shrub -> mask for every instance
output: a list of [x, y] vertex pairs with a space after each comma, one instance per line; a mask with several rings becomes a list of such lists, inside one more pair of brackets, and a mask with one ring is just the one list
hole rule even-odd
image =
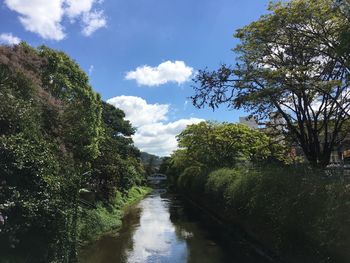
[[92, 241], [97, 238], [102, 234], [100, 233], [105, 233], [119, 227], [121, 225], [122, 211], [118, 208], [114, 206], [107, 207], [102, 205], [104, 204], [98, 203], [96, 209], [86, 209], [82, 210], [82, 215], [80, 225], [79, 223], [80, 240], [87, 241]]
[[187, 168], [181, 173], [181, 174], [178, 179], [178, 185], [182, 188], [186, 189], [190, 191], [198, 192], [202, 192], [204, 190], [204, 186], [206, 181], [206, 175], [201, 166], [191, 166]]
[[303, 259], [308, 255], [316, 256], [313, 260], [323, 260], [331, 254], [338, 259], [349, 259], [347, 249], [350, 239], [347, 234], [350, 229], [349, 225], [350, 219], [350, 186], [335, 179], [328, 180], [319, 175], [320, 172], [302, 167], [299, 168], [284, 166], [282, 167], [264, 167], [257, 169], [243, 167], [231, 169], [225, 168], [213, 171], [206, 177], [200, 174], [198, 167], [188, 167], [179, 179], [179, 186], [195, 190], [195, 178], [206, 178], [205, 191], [201, 191], [203, 202], [214, 205], [226, 219], [242, 222], [244, 226], [260, 240], [270, 245], [277, 251], [285, 255], [291, 255], [295, 258], [299, 253]]
[[139, 200], [148, 193], [150, 192], [150, 188], [142, 187], [133, 187], [125, 194], [120, 193], [122, 192], [117, 191], [113, 202], [110, 206], [102, 203], [97, 203], [96, 208], [92, 209], [81, 209], [81, 217], [79, 223], [78, 229], [80, 234], [80, 240], [84, 242], [90, 242], [100, 237], [100, 236], [120, 227], [122, 223], [123, 209], [127, 206]]

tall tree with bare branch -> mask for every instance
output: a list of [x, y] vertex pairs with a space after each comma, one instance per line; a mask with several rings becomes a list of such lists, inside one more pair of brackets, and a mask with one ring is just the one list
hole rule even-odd
[[298, 142], [310, 164], [319, 167], [324, 167], [329, 163], [331, 152], [344, 138], [348, 133], [346, 126], [349, 121], [350, 103], [350, 59], [349, 34], [350, 22], [347, 9], [348, 1], [335, 2], [334, 0], [294, 0], [286, 3], [281, 1], [268, 6], [270, 13], [264, 16], [241, 29], [237, 30], [235, 36], [241, 40], [234, 50], [237, 55], [237, 62], [235, 66], [222, 65], [217, 71], [201, 70], [195, 77], [193, 104], [198, 107], [208, 106], [214, 109], [224, 104], [237, 109], [243, 108], [262, 120], [266, 120], [272, 112], [277, 112], [283, 120], [276, 123], [281, 126], [281, 131], [287, 132]]

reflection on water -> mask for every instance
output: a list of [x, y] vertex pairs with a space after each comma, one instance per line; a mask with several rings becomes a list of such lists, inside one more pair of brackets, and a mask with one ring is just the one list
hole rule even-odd
[[118, 236], [106, 236], [101, 239], [92, 245], [85, 248], [80, 254], [80, 262], [85, 263], [186, 263], [193, 263], [250, 262], [256, 262], [246, 258], [237, 260], [232, 254], [222, 248], [214, 239], [210, 232], [205, 228], [201, 227], [195, 214], [187, 210], [190, 208], [184, 206], [183, 202], [174, 196], [155, 192], [143, 200], [136, 206], [129, 209], [123, 221], [123, 226], [119, 232]]
[[140, 225], [136, 230], [133, 236], [133, 248], [129, 251], [127, 251], [127, 262], [130, 263], [157, 262], [186, 262], [187, 254], [187, 248], [185, 239], [176, 235], [175, 226], [171, 223], [169, 213], [169, 201], [161, 198], [159, 194], [154, 196], [147, 198], [140, 203], [142, 210], [140, 220]]

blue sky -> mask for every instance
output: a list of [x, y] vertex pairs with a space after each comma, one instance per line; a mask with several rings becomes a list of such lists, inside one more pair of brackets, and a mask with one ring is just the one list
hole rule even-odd
[[176, 148], [175, 136], [188, 124], [197, 122], [203, 119], [234, 122], [245, 112], [229, 111], [224, 107], [214, 112], [209, 109], [195, 109], [187, 98], [193, 94], [191, 86], [191, 74], [206, 67], [214, 70], [221, 62], [234, 63], [234, 54], [231, 50], [238, 42], [232, 37], [235, 30], [257, 19], [265, 13], [269, 0], [130, 0], [126, 1], [118, 0], [3, 0], [0, 6], [0, 42], [5, 43], [16, 43], [21, 39], [36, 47], [42, 44], [64, 51], [80, 64], [90, 77], [91, 86], [101, 94], [103, 99], [125, 110], [127, 117], [139, 129], [134, 139], [136, 145], [142, 150], [161, 155], [167, 155]]

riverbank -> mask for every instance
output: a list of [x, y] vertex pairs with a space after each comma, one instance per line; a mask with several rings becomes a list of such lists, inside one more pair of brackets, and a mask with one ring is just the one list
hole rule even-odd
[[178, 179], [178, 190], [183, 193], [206, 210], [210, 214], [226, 225], [228, 233], [231, 228], [241, 228], [259, 244], [263, 244], [267, 251], [272, 251], [286, 262], [348, 262], [349, 255], [346, 248], [349, 243], [348, 232], [348, 214], [349, 186], [335, 178], [327, 180], [314, 171], [302, 168], [288, 167], [276, 168], [252, 169], [245, 168], [235, 169], [220, 169], [208, 174], [194, 173], [194, 169], [189, 173], [183, 173]]
[[83, 246], [94, 241], [98, 239], [102, 236], [112, 231], [116, 231], [120, 228], [122, 224], [122, 220], [124, 213], [125, 209], [141, 200], [148, 194], [153, 190], [148, 187], [138, 186], [134, 186], [125, 194], [120, 193], [122, 192], [117, 192], [114, 202], [110, 205], [105, 205], [101, 203], [97, 203], [96, 208], [88, 209], [90, 208], [81, 208], [81, 215], [78, 226], [79, 236], [79, 243]]
[[251, 254], [251, 250], [247, 250], [244, 244], [238, 238], [231, 242], [232, 246], [226, 247], [226, 229], [214, 225], [203, 218], [202, 212], [178, 194], [161, 191], [154, 191], [136, 205], [130, 207], [125, 214], [122, 226], [118, 231], [118, 235], [107, 235], [83, 248], [80, 252], [79, 257], [79, 262], [84, 263], [105, 263], [116, 262], [120, 263], [135, 262], [163, 262], [192, 263], [196, 262], [205, 263], [267, 263], [264, 258]]
[[244, 250], [252, 256], [261, 260], [261, 262], [272, 263], [282, 262], [281, 261], [277, 254], [272, 251], [265, 246], [260, 242], [252, 235], [246, 231], [242, 225], [237, 223], [238, 222], [233, 222], [222, 213], [223, 211], [217, 209], [218, 205], [213, 202], [209, 204], [206, 199], [200, 198], [195, 197], [197, 196], [189, 195], [185, 192], [181, 192], [180, 196], [198, 210], [198, 212], [203, 221], [210, 222], [216, 225], [216, 228], [221, 229], [221, 232], [226, 234], [221, 235], [221, 239], [225, 241], [226, 249], [230, 249], [231, 246], [237, 246], [237, 240], [239, 240], [239, 244], [242, 246], [241, 249]]

